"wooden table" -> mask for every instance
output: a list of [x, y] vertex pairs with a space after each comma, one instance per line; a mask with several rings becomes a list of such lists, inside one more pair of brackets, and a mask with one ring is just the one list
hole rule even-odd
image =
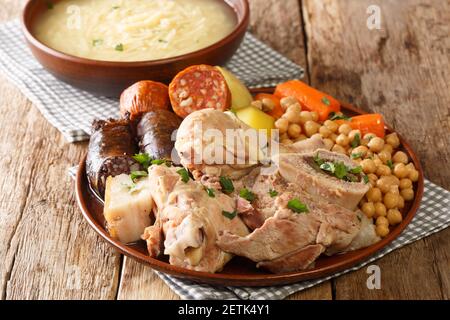
[[[306, 81], [344, 101], [356, 104], [366, 110], [383, 113], [388, 123], [407, 138], [421, 158], [427, 178], [450, 190], [450, 28], [450, 2], [439, 0], [321, 0], [251, 0], [251, 31], [266, 43], [307, 69]], [[0, 74], [0, 188], [0, 298], [5, 299], [179, 299], [149, 268], [122, 256], [99, 238], [83, 219], [75, 201], [73, 183], [67, 174], [67, 169], [78, 162], [86, 151], [86, 143], [68, 144], [62, 136], [15, 87]], [[394, 252], [375, 262], [381, 269], [381, 290], [369, 290], [366, 285], [367, 275], [365, 268], [290, 296], [294, 299], [450, 299], [450, 228]], [[0, 22], [19, 16], [24, 0], [6, 0], [0, 7]], [[381, 7], [381, 29], [369, 30], [366, 25], [367, 9], [372, 3]]]

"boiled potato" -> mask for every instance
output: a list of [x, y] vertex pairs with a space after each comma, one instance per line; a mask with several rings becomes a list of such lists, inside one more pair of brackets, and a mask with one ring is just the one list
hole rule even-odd
[[275, 128], [275, 119], [257, 108], [251, 106], [249, 107], [242, 108], [236, 111], [236, 116], [243, 122], [249, 126], [256, 129], [266, 129], [270, 134], [270, 130]]
[[236, 110], [241, 108], [248, 107], [251, 103], [253, 99], [251, 94], [245, 85], [234, 75], [229, 71], [224, 68], [217, 66], [217, 69], [221, 72], [225, 79], [229, 88], [231, 93], [232, 99], [231, 109]]

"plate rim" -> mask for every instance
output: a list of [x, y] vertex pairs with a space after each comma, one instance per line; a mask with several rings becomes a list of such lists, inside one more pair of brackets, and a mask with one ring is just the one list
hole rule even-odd
[[[415, 153], [407, 141], [397, 132], [402, 146], [407, 152], [419, 173], [419, 178], [417, 182], [417, 188], [414, 200], [409, 211], [405, 215], [403, 221], [392, 230], [385, 238], [373, 245], [351, 252], [354, 256], [336, 263], [312, 269], [276, 274], [269, 273], [250, 275], [244, 275], [228, 273], [210, 273], [191, 270], [172, 265], [166, 262], [153, 258], [134, 249], [111, 238], [104, 226], [100, 225], [89, 211], [86, 204], [86, 200], [83, 196], [83, 189], [90, 188], [83, 183], [88, 180], [85, 173], [86, 157], [85, 155], [79, 165], [76, 177], [76, 199], [83, 216], [90, 226], [107, 242], [117, 250], [123, 254], [158, 271], [177, 277], [208, 284], [234, 286], [247, 286], [256, 287], [289, 284], [305, 280], [315, 279], [331, 275], [352, 267], [361, 262], [365, 261], [373, 255], [396, 239], [404, 230], [414, 217], [420, 205], [424, 190], [424, 179], [422, 167]], [[340, 102], [341, 106], [345, 109], [358, 114], [368, 114], [363, 110], [350, 104]], [[274, 89], [273, 87], [265, 88], [251, 89], [252, 94], [261, 93], [271, 93]], [[394, 130], [389, 125], [385, 124], [386, 128], [393, 133]]]

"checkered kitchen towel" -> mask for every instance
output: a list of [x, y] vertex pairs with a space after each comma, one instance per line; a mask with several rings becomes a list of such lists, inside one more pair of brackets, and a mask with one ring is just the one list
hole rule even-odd
[[[328, 280], [359, 269], [399, 248], [447, 228], [450, 224], [450, 192], [425, 179], [424, 193], [421, 204], [414, 218], [400, 236], [387, 246], [366, 260], [353, 267], [323, 278], [299, 282], [294, 284], [280, 286], [264, 287], [226, 287], [216, 286], [194, 282], [173, 277], [161, 272], [155, 271], [166, 284], [183, 299], [195, 300], [204, 299], [218, 299], [222, 300], [229, 299], [256, 300], [279, 299], [283, 299], [294, 293], [314, 286]], [[75, 178], [77, 167], [69, 168], [69, 175], [73, 178]]]
[[[77, 89], [58, 80], [44, 69], [34, 58], [23, 39], [20, 22], [16, 20], [0, 25], [0, 70], [36, 105], [47, 120], [60, 131], [70, 143], [89, 139], [90, 126], [94, 118], [101, 118], [116, 117], [118, 113], [118, 100], [102, 97], [97, 97], [89, 93]], [[248, 87], [262, 87], [274, 85], [285, 80], [303, 77], [303, 69], [267, 46], [248, 33], [245, 38], [240, 48], [226, 67], [239, 77]]]

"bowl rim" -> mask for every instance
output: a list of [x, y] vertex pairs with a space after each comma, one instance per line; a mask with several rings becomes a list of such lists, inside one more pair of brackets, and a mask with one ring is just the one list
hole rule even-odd
[[[211, 273], [191, 270], [176, 266], [144, 254], [114, 239], [109, 235], [104, 226], [100, 225], [91, 213], [86, 204], [86, 200], [83, 194], [85, 174], [86, 156], [81, 160], [78, 168], [75, 185], [76, 200], [83, 216], [94, 231], [119, 252], [144, 264], [154, 269], [173, 276], [199, 282], [219, 285], [246, 286], [254, 287], [280, 285], [287, 284], [324, 277], [331, 276], [347, 269], [351, 269], [360, 262], [370, 261], [373, 256], [397, 238], [405, 229], [414, 217], [421, 203], [424, 191], [424, 178], [422, 166], [415, 152], [407, 141], [389, 125], [385, 123], [385, 128], [391, 132], [396, 132], [403, 147], [407, 152], [419, 173], [419, 177], [414, 199], [409, 210], [405, 214], [404, 218], [400, 224], [396, 225], [387, 236], [371, 246], [350, 252], [351, 256], [339, 262], [317, 268], [276, 274], [268, 273], [250, 275], [246, 274]], [[368, 114], [364, 110], [347, 103], [341, 102], [343, 109], [359, 114]], [[252, 94], [273, 92], [273, 87], [251, 89]]]
[[242, 2], [243, 6], [243, 14], [240, 20], [234, 6], [227, 0], [221, 0], [233, 10], [238, 21], [233, 31], [222, 39], [204, 48], [198, 50], [173, 57], [153, 60], [133, 61], [116, 61], [98, 60], [80, 57], [73, 55], [51, 48], [40, 41], [33, 35], [30, 24], [27, 18], [29, 12], [32, 5], [36, 0], [28, 0], [25, 5], [22, 11], [21, 18], [22, 31], [26, 39], [31, 45], [40, 50], [53, 57], [75, 63], [93, 66], [98, 66], [116, 68], [124, 67], [125, 68], [134, 68], [154, 66], [158, 66], [201, 57], [230, 43], [240, 36], [245, 33], [248, 27], [250, 19], [250, 9], [248, 0], [237, 0]]

